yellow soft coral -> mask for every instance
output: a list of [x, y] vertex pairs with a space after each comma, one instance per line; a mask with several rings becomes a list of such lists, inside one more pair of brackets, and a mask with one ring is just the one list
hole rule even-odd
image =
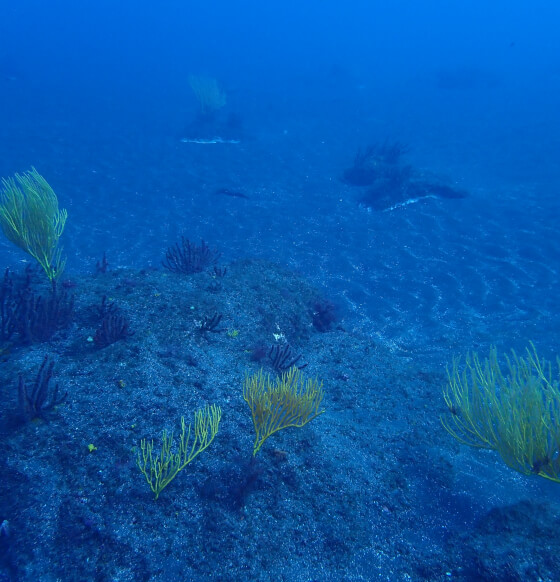
[[244, 382], [243, 397], [250, 407], [256, 434], [254, 445], [253, 456], [257, 454], [266, 439], [276, 432], [290, 426], [301, 427], [325, 411], [320, 408], [324, 394], [322, 384], [316, 379], [304, 379], [298, 367], [293, 367], [274, 381], [263, 374], [262, 370], [251, 376], [247, 375]]
[[481, 362], [476, 353], [467, 355], [464, 367], [460, 370], [458, 360], [454, 360], [452, 368], [448, 373], [448, 382], [444, 392], [444, 399], [451, 414], [441, 419], [446, 430], [459, 441], [470, 446], [496, 450], [509, 467], [525, 475], [537, 475], [560, 483], [560, 361], [557, 357], [557, 371], [554, 376], [551, 363], [540, 359], [532, 343], [524, 359], [512, 351], [511, 357], [505, 357], [507, 372], [502, 372], [496, 350], [492, 349], [488, 358]]
[[22, 175], [16, 174], [14, 178], [2, 179], [2, 190], [0, 194], [0, 226], [8, 239], [36, 259], [44, 270], [50, 281], [54, 281], [62, 274], [65, 264], [59, 245], [59, 239], [63, 232], [67, 216], [67, 210], [59, 210], [57, 197], [48, 182], [34, 168]]

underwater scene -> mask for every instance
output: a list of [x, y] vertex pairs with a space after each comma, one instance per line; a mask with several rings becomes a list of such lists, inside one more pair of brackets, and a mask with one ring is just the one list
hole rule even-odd
[[20, 0], [0, 6], [0, 582], [161, 582], [560, 581], [560, 47], [558, 2], [413, 0], [237, 2]]

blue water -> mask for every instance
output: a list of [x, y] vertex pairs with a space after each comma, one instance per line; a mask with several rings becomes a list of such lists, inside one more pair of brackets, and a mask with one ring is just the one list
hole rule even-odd
[[[559, 352], [560, 219], [560, 38], [557, 33], [560, 7], [556, 2], [411, 2], [250, 2], [21, 2], [0, 7], [0, 176], [8, 177], [35, 167], [49, 182], [69, 216], [63, 239], [69, 280], [89, 276], [104, 252], [113, 269], [160, 269], [164, 251], [183, 235], [220, 249], [224, 265], [248, 258], [277, 262], [310, 282], [336, 305], [345, 330], [387, 350], [410, 379], [407, 390], [426, 400], [405, 418], [422, 426], [426, 413], [437, 419], [442, 410], [439, 390], [444, 368], [453, 356], [474, 349], [486, 354], [491, 346], [522, 351], [530, 340], [548, 360]], [[444, 430], [436, 441], [396, 452], [387, 445], [387, 472], [404, 473], [416, 485], [405, 493], [412, 514], [410, 532], [393, 531], [393, 542], [377, 535], [371, 515], [388, 520], [402, 505], [391, 497], [372, 500], [352, 517], [363, 527], [345, 544], [344, 559], [318, 570], [322, 555], [337, 555], [339, 540], [319, 545], [297, 541], [291, 565], [270, 559], [259, 580], [309, 580], [504, 579], [457, 568], [450, 573], [411, 569], [414, 561], [429, 561], [420, 541], [424, 537], [443, 551], [448, 529], [469, 530], [474, 520], [492, 510], [522, 500], [545, 502], [544, 512], [560, 517], [555, 486], [511, 473], [491, 454], [454, 447]], [[420, 174], [468, 193], [463, 199], [428, 198], [381, 210], [359, 203], [364, 189], [342, 181], [359, 148], [390, 141], [409, 145], [406, 161]], [[212, 497], [199, 496], [197, 510], [187, 518], [194, 535], [212, 535], [217, 548], [198, 571], [191, 561], [181, 569], [168, 556], [157, 573], [156, 559], [147, 555], [146, 579], [109, 566], [96, 580], [162, 579], [162, 573], [182, 579], [257, 580], [250, 557], [243, 556], [244, 569], [230, 566], [242, 560], [219, 530], [201, 533]], [[221, 118], [236, 115], [235, 143], [181, 142], [199, 107], [187, 80], [190, 74], [216, 78], [228, 99]], [[360, 471], [356, 493], [379, 477], [368, 466], [368, 436], [346, 461], [337, 443], [337, 430], [354, 422], [366, 432], [399, 432], [401, 399], [396, 399], [395, 418], [372, 421], [339, 402], [330, 403], [332, 425], [321, 439], [327, 455], [339, 455], [342, 471]], [[55, 580], [52, 553], [21, 556], [10, 546], [17, 568], [5, 567], [1, 580]], [[305, 495], [321, 496], [324, 483], [312, 482], [304, 464], [290, 468], [301, 482], [288, 496], [305, 513]], [[0, 266], [19, 270], [26, 256], [5, 240], [0, 241]], [[7, 515], [0, 500], [0, 517], [30, 530], [43, 525], [26, 523], [22, 506]], [[274, 516], [260, 517], [262, 526], [297, 529], [297, 522], [282, 524], [282, 508]], [[177, 549], [163, 527], [151, 541], [172, 553]], [[273, 543], [245, 521], [237, 535]], [[450, 475], [443, 477], [431, 465], [438, 457], [448, 459]], [[74, 552], [57, 560], [76, 560], [89, 550], [77, 540]], [[134, 545], [134, 537], [110, 530], [106, 535]], [[267, 483], [251, 494], [259, 512], [258, 495], [266, 496]], [[436, 382], [423, 384], [419, 374], [435, 374]], [[216, 193], [221, 189], [242, 193], [242, 197]], [[329, 371], [313, 368], [329, 384]], [[329, 513], [328, 500], [316, 511]]]

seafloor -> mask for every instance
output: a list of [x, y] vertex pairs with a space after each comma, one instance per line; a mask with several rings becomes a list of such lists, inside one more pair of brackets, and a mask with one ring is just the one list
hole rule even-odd
[[[493, 452], [469, 449], [454, 441], [441, 426], [446, 364], [468, 350], [523, 350], [531, 339], [548, 360], [558, 351], [558, 170], [547, 164], [555, 138], [541, 140], [544, 123], [499, 130], [487, 114], [496, 104], [480, 101], [480, 127], [454, 118], [448, 95], [433, 104], [441, 123], [403, 96], [403, 103], [290, 101], [265, 94], [244, 103], [246, 133], [238, 145], [181, 144], [179, 127], [189, 115], [183, 106], [149, 95], [121, 110], [109, 99], [80, 106], [76, 95], [28, 104], [15, 88], [9, 97], [20, 110], [0, 124], [0, 139], [10, 145], [2, 159], [3, 176], [35, 166], [49, 181], [70, 213], [63, 239], [68, 262], [63, 279], [67, 294], [75, 296], [74, 321], [49, 341], [3, 348], [1, 365], [0, 472], [0, 581], [263, 581], [456, 580], [462, 582], [560, 580], [558, 484], [511, 472]], [[252, 461], [253, 425], [241, 392], [245, 375], [261, 368], [275, 374], [267, 351], [286, 342], [305, 365], [302, 373], [324, 380], [324, 413], [303, 428], [290, 428], [271, 437]], [[359, 205], [360, 192], [340, 180], [359, 147], [389, 137], [411, 144], [410, 164], [468, 192], [463, 200], [430, 199], [392, 212], [374, 211]], [[140, 439], [158, 439], [206, 403], [220, 405], [224, 414], [216, 440], [155, 499], [135, 462]], [[55, 362], [53, 380], [66, 399], [37, 422], [18, 419], [18, 381], [20, 373], [31, 386], [46, 354]], [[183, 235], [221, 251], [220, 269], [184, 276], [161, 268], [165, 251]], [[128, 319], [130, 336], [104, 348], [94, 343], [103, 296]], [[2, 242], [3, 265], [22, 274], [22, 254]], [[223, 316], [214, 330], [200, 330], [217, 314]], [[105, 273], [95, 270], [105, 251], [109, 266]], [[327, 321], [317, 321], [318, 307], [326, 309]]]
[[[308, 580], [519, 580], [556, 579], [558, 505], [541, 499], [515, 499], [497, 508], [486, 498], [508, 497], [508, 481], [522, 481], [503, 468], [492, 453], [467, 453], [441, 428], [439, 416], [444, 410], [440, 394], [445, 374], [412, 363], [338, 319], [326, 329], [314, 325], [315, 305], [325, 298], [304, 278], [264, 260], [240, 260], [227, 265], [222, 278], [208, 272], [186, 276], [157, 269], [118, 269], [74, 279], [75, 323], [56, 341], [10, 352], [3, 357], [4, 404], [1, 420], [3, 443], [1, 493], [3, 518], [9, 518], [10, 536], [2, 538], [2, 564], [6, 580]], [[284, 345], [287, 339], [305, 374], [325, 380], [324, 413], [302, 429], [290, 428], [271, 437], [252, 460], [253, 425], [241, 392], [245, 374], [261, 368], [274, 375], [273, 363], [261, 346]], [[179, 419], [207, 403], [220, 404], [224, 415], [215, 441], [155, 499], [135, 463], [140, 440], [147, 437], [159, 445], [162, 429], [178, 431]], [[31, 383], [46, 352], [56, 361], [53, 381], [68, 398], [39, 421], [18, 423], [17, 376], [22, 371]], [[92, 343], [104, 295], [128, 318], [132, 335], [104, 348]], [[213, 331], [201, 331], [201, 322], [218, 313], [223, 318]]]

